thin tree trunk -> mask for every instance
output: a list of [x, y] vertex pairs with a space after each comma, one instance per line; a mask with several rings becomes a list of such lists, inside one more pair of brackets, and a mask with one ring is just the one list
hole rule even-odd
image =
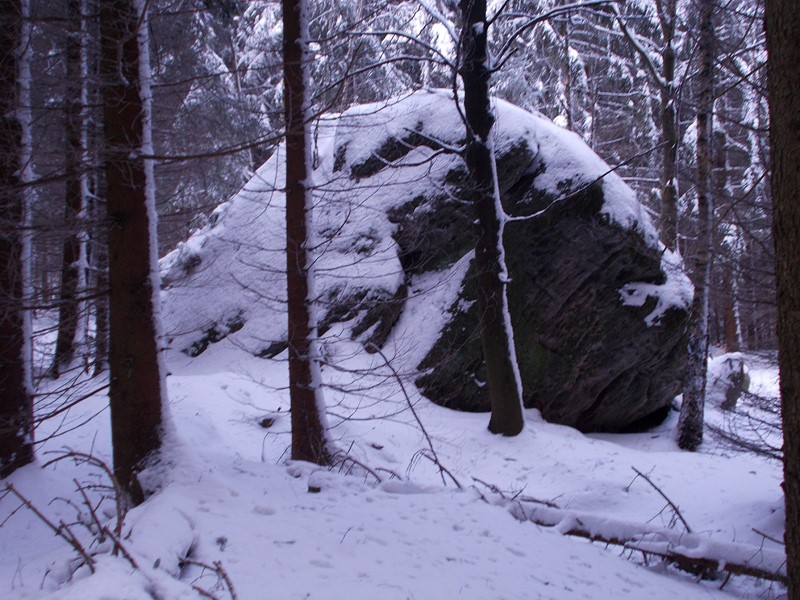
[[766, 36], [768, 52], [769, 101], [771, 122], [770, 135], [772, 154], [772, 181], [778, 310], [778, 331], [784, 447], [784, 479], [787, 565], [789, 600], [800, 600], [800, 202], [797, 197], [800, 186], [800, 67], [800, 45], [797, 40], [800, 29], [800, 13], [794, 3], [783, 0], [766, 0]]
[[289, 369], [292, 432], [292, 459], [324, 464], [330, 463], [324, 418], [324, 402], [322, 394], [319, 364], [316, 359], [315, 342], [317, 331], [312, 308], [310, 260], [308, 254], [308, 237], [311, 219], [311, 201], [309, 185], [312, 175], [310, 164], [310, 142], [307, 122], [308, 100], [307, 79], [308, 63], [307, 46], [308, 42], [307, 13], [304, 0], [283, 0], [283, 26], [284, 102], [286, 129], [286, 212], [288, 335]]
[[160, 282], [156, 265], [157, 247], [152, 165], [141, 155], [150, 152], [149, 69], [146, 17], [141, 13], [145, 8], [145, 0], [103, 0], [100, 11], [101, 35], [101, 80], [103, 88], [104, 135], [105, 143], [104, 168], [109, 229], [108, 242], [110, 333], [109, 361], [111, 424], [115, 476], [135, 504], [144, 500], [144, 492], [136, 475], [160, 449], [162, 436], [162, 408], [166, 400], [164, 381], [159, 354], [159, 329], [157, 321]]
[[84, 113], [86, 77], [84, 48], [87, 42], [84, 38], [82, 0], [69, 0], [67, 4], [67, 23], [66, 70], [67, 80], [65, 126], [66, 140], [65, 224], [71, 230], [63, 242], [58, 327], [54, 358], [49, 371], [50, 376], [57, 378], [62, 368], [69, 366], [75, 354], [75, 344], [79, 318], [80, 304], [77, 296], [85, 283], [84, 279], [85, 237], [78, 229], [85, 210], [85, 165], [85, 138]]
[[511, 436], [516, 435], [523, 429], [522, 402], [522, 388], [517, 364], [506, 292], [508, 277], [505, 261], [503, 243], [504, 215], [497, 186], [494, 150], [491, 135], [494, 119], [490, 103], [489, 89], [490, 71], [488, 66], [486, 7], [486, 0], [460, 0], [463, 23], [461, 46], [462, 62], [460, 73], [464, 86], [464, 108], [466, 120], [467, 143], [465, 159], [473, 191], [472, 199], [477, 217], [477, 238], [475, 254], [478, 282], [478, 305], [481, 318], [481, 337], [492, 412], [489, 425], [490, 432]]
[[660, 92], [661, 100], [661, 125], [663, 146], [662, 153], [660, 224], [661, 241], [672, 251], [676, 251], [678, 247], [678, 218], [677, 209], [678, 191], [677, 182], [678, 170], [677, 159], [679, 136], [676, 112], [675, 58], [674, 38], [676, 14], [676, 0], [660, 0], [658, 6], [664, 44], [662, 52], [662, 73], [663, 85]]
[[564, 17], [563, 36], [565, 67], [565, 85], [566, 115], [567, 129], [574, 132], [573, 110], [572, 75], [570, 51], [570, 32], [571, 18], [569, 14]]
[[723, 291], [724, 296], [723, 333], [724, 344], [727, 351], [732, 352], [739, 352], [741, 345], [739, 334], [738, 321], [737, 314], [738, 310], [737, 303], [737, 287], [734, 280], [735, 274], [735, 266], [729, 265], [725, 267]]
[[713, 0], [700, 0], [700, 11], [698, 93], [697, 138], [697, 180], [696, 184], [699, 222], [699, 241], [694, 257], [695, 289], [689, 333], [687, 373], [683, 389], [683, 399], [678, 424], [678, 444], [683, 450], [696, 451], [703, 439], [704, 415], [709, 335], [709, 301], [713, 222], [713, 201], [711, 193], [713, 110], [714, 49]]
[[30, 352], [30, 315], [24, 304], [30, 300], [30, 241], [27, 229], [29, 216], [28, 193], [23, 185], [28, 179], [30, 155], [29, 70], [29, 24], [25, 22], [29, 15], [29, 0], [0, 0], [0, 477], [4, 477], [33, 460], [33, 415]]
[[[95, 288], [98, 294], [94, 301], [95, 315], [95, 342], [93, 376], [97, 376], [108, 367], [109, 325], [109, 305], [107, 292], [109, 287], [108, 274], [107, 242], [105, 231], [100, 231], [101, 227], [96, 227], [95, 242], [95, 247], [92, 258], [93, 271], [95, 275]], [[95, 206], [95, 214], [98, 221], [105, 211], [100, 207]]]
[[[86, 138], [87, 160], [91, 167], [90, 175], [88, 179], [87, 208], [87, 220], [91, 225], [88, 230], [89, 236], [87, 243], [87, 289], [94, 290], [94, 297], [91, 301], [94, 309], [94, 350], [92, 376], [97, 376], [108, 368], [109, 324], [108, 235], [108, 214], [105, 199], [107, 195], [104, 169], [101, 168], [103, 159], [104, 134], [102, 124], [102, 113], [94, 108], [90, 108], [90, 114], [86, 120]], [[88, 14], [86, 24], [89, 40], [99, 39], [98, 4], [95, 0], [85, 0]], [[90, 81], [99, 81], [100, 58], [98, 45], [92, 44], [87, 50], [87, 70]], [[92, 107], [102, 107], [102, 90], [96, 85], [87, 88], [87, 106]]]

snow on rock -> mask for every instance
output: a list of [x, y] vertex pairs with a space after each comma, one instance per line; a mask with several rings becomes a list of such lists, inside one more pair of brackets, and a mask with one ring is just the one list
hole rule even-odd
[[[684, 327], [692, 292], [678, 257], [665, 251], [645, 210], [625, 183], [577, 137], [542, 117], [498, 100], [495, 140], [498, 180], [504, 208], [510, 215], [505, 234], [510, 277], [509, 306], [527, 406], [541, 409], [546, 419], [588, 430], [619, 430], [663, 411], [677, 392], [683, 369]], [[464, 166], [459, 154], [465, 130], [448, 92], [416, 92], [384, 103], [358, 106], [314, 123], [314, 249], [319, 330], [326, 360], [347, 354], [353, 339], [369, 352], [383, 347], [403, 369], [419, 370], [417, 382], [428, 397], [445, 406], [467, 410], [489, 410], [479, 343], [470, 250], [474, 245], [474, 218]], [[165, 285], [165, 316], [172, 347], [194, 357], [225, 338], [255, 355], [272, 359], [286, 348], [283, 149], [279, 149], [237, 196], [214, 212], [211, 223], [161, 261]], [[410, 311], [420, 316], [410, 327], [402, 315]]]
[[736, 406], [739, 399], [743, 394], [748, 392], [750, 387], [750, 368], [741, 352], [732, 352], [709, 358], [708, 365], [707, 401], [715, 403], [727, 410], [733, 410]]

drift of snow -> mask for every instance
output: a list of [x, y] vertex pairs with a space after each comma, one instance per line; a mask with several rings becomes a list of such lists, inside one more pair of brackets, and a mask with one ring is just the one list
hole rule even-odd
[[[631, 466], [648, 473], [679, 507], [709, 550], [735, 541], [776, 554], [783, 550], [755, 531], [780, 539], [783, 523], [780, 467], [745, 455], [724, 456], [709, 442], [699, 454], [678, 452], [670, 433], [674, 417], [657, 431], [641, 434], [585, 436], [569, 428], [543, 423], [535, 411], [526, 411], [527, 426], [520, 436], [509, 439], [488, 434], [483, 415], [452, 412], [429, 403], [414, 393], [410, 398], [441, 459], [465, 488], [443, 487], [435, 467], [418, 454], [427, 444], [395, 383], [376, 375], [363, 382], [377, 386], [358, 393], [330, 392], [331, 432], [339, 446], [382, 478], [382, 483], [352, 462], [328, 472], [308, 464], [282, 462], [289, 441], [285, 362], [259, 360], [224, 340], [194, 360], [174, 352], [170, 358], [169, 394], [180, 444], [170, 449], [170, 464], [162, 467], [164, 488], [125, 518], [124, 545], [140, 567], [134, 570], [123, 556], [112, 557], [108, 541], [98, 547], [82, 527], [72, 525], [90, 551], [101, 551], [93, 576], [84, 566], [69, 579], [77, 555], [25, 509], [7, 518], [19, 503], [8, 497], [0, 501], [0, 596], [21, 599], [129, 600], [201, 598], [193, 585], [226, 599], [225, 584], [210, 570], [183, 561], [222, 566], [241, 599], [280, 598], [536, 598], [560, 600], [579, 598], [682, 599], [778, 597], [780, 590], [738, 576], [720, 593], [719, 582], [695, 583], [695, 578], [633, 564], [615, 549], [563, 537], [557, 531], [518, 520], [511, 513], [536, 506], [525, 502], [526, 495], [550, 501], [574, 515], [592, 515], [598, 532], [622, 534], [633, 524], [667, 529], [671, 518], [660, 495], [633, 473]], [[40, 461], [15, 473], [8, 481], [54, 521], [74, 522], [74, 510], [55, 496], [79, 503], [72, 480], [99, 482], [88, 467], [65, 462], [42, 470]], [[66, 446], [111, 460], [105, 400], [100, 394], [67, 412], [64, 422], [46, 421], [39, 429], [40, 440], [100, 412], [90, 423], [43, 444], [39, 456]], [[99, 512], [101, 520], [114, 524], [112, 504], [106, 502]], [[504, 500], [481, 482], [506, 490]], [[268, 430], [259, 425], [266, 417], [273, 421]], [[775, 377], [771, 366], [762, 378]]]

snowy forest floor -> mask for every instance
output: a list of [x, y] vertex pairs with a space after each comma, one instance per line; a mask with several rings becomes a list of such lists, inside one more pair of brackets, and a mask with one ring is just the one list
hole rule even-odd
[[[255, 359], [223, 340], [194, 360], [177, 353], [170, 355], [168, 385], [172, 426], [166, 451], [168, 463], [150, 476], [165, 483], [160, 491], [125, 517], [121, 543], [130, 557], [112, 556], [110, 540], [98, 540], [77, 484], [95, 504], [105, 492], [95, 485], [106, 483], [98, 467], [68, 459], [43, 468], [44, 464], [69, 448], [111, 462], [107, 399], [102, 391], [39, 425], [38, 460], [6, 480], [55, 524], [63, 520], [89, 553], [97, 552], [94, 575], [80, 563], [78, 554], [11, 494], [0, 502], [0, 598], [100, 600], [231, 598], [226, 577], [238, 599], [553, 599], [780, 598], [784, 591], [781, 585], [736, 575], [720, 590], [723, 580], [705, 581], [616, 547], [563, 536], [554, 529], [515, 519], [511, 511], [531, 497], [550, 502], [562, 509], [622, 522], [682, 530], [683, 526], [658, 491], [632, 469], [644, 472], [677, 507], [695, 534], [716, 542], [734, 542], [780, 552], [783, 523], [780, 463], [726, 448], [710, 434], [698, 454], [679, 452], [672, 438], [677, 412], [655, 430], [642, 434], [584, 435], [572, 429], [543, 422], [535, 410], [526, 411], [526, 429], [516, 438], [495, 437], [486, 430], [488, 415], [453, 412], [431, 404], [406, 383], [415, 412], [390, 374], [326, 373], [330, 431], [338, 448], [352, 458], [332, 470], [288, 462], [288, 399], [284, 361]], [[752, 361], [752, 391], [774, 397], [777, 392], [777, 368], [767, 360]], [[80, 377], [70, 395], [73, 399], [105, 384]], [[95, 511], [100, 523], [115, 522], [112, 499]], [[461, 484], [461, 490], [430, 461], [431, 444], [440, 461]], [[720, 425], [731, 419], [713, 404], [707, 408], [709, 421]], [[37, 410], [40, 416], [50, 411], [43, 400]], [[53, 390], [68, 383], [64, 378], [49, 385]]]

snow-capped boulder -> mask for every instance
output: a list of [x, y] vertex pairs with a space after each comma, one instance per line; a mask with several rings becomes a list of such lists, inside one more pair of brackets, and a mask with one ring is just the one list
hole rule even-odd
[[738, 352], [733, 352], [716, 356], [708, 359], [707, 402], [719, 406], [725, 410], [735, 410], [738, 400], [750, 390], [750, 368], [745, 359], [744, 355]]
[[[527, 406], [539, 408], [546, 419], [587, 430], [620, 430], [666, 410], [679, 389], [684, 363], [685, 331], [692, 291], [678, 258], [664, 249], [645, 210], [630, 189], [579, 138], [542, 117], [497, 100], [495, 139], [498, 179], [504, 207], [511, 219], [506, 225], [506, 251], [511, 280], [508, 297]], [[421, 392], [435, 402], [458, 410], [489, 410], [480, 347], [471, 261], [474, 239], [472, 206], [467, 202], [465, 170], [457, 150], [464, 140], [463, 127], [451, 96], [444, 92], [420, 92], [380, 105], [359, 106], [316, 124], [314, 247], [320, 330], [328, 347], [343, 336], [361, 342], [367, 352], [391, 343], [406, 348], [398, 359], [418, 375], [414, 377]], [[163, 260], [166, 322], [173, 346], [193, 355], [229, 335], [254, 354], [271, 357], [285, 349], [283, 152], [280, 148], [236, 197], [216, 211], [212, 223]]]

